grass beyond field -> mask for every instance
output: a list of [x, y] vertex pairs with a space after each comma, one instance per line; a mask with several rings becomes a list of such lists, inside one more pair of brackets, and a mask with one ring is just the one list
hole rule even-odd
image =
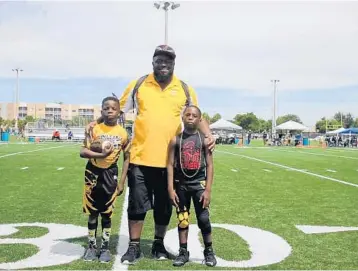
[[[246, 269], [295, 270], [299, 269], [348, 270], [358, 269], [358, 151], [338, 149], [310, 149], [282, 147], [264, 148], [246, 148], [231, 146], [218, 146], [215, 152], [215, 174], [210, 213], [213, 226], [213, 242], [220, 266], [213, 269]], [[90, 263], [84, 262], [79, 258], [87, 242], [86, 232], [87, 218], [81, 211], [84, 168], [86, 161], [79, 157], [79, 145], [58, 143], [39, 144], [12, 144], [0, 144], [0, 248], [0, 269], [14, 268], [59, 269], [101, 269], [126, 268], [116, 263], [117, 246], [122, 250], [126, 249], [127, 225], [121, 223], [125, 195], [118, 198], [112, 224], [111, 249], [114, 258], [110, 264]], [[152, 212], [147, 217], [142, 239], [142, 247], [145, 257], [136, 265], [127, 269], [160, 270], [174, 269], [170, 261], [158, 262], [151, 259], [150, 251], [153, 234]], [[201, 241], [193, 225], [189, 242], [189, 249], [194, 262], [185, 265], [184, 269], [208, 269], [200, 263], [202, 255]], [[178, 244], [175, 233], [177, 214], [173, 214], [166, 244], [170, 250], [176, 251]], [[191, 224], [195, 225], [195, 211], [191, 211]], [[120, 233], [122, 243], [118, 243]], [[261, 145], [260, 141], [253, 145]]]

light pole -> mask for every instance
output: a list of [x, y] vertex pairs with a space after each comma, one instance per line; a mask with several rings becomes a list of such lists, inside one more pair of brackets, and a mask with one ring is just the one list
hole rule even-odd
[[276, 97], [277, 87], [277, 83], [280, 82], [279, 80], [275, 79], [270, 81], [273, 82], [274, 86], [273, 104], [273, 111], [272, 128], [272, 139], [273, 137], [276, 133], [275, 126], [276, 128]]
[[19, 72], [22, 72], [23, 70], [19, 68], [14, 68], [16, 69], [12, 69], [12, 71], [16, 72], [16, 82], [15, 99], [14, 111], [15, 119], [15, 130], [17, 130], [18, 126], [18, 116], [19, 98]]
[[167, 45], [168, 45], [168, 11], [170, 7], [173, 10], [181, 6], [180, 5], [180, 4], [172, 2], [164, 1], [158, 1], [154, 3], [154, 7], [159, 10], [161, 7], [165, 12], [165, 37], [164, 44]]

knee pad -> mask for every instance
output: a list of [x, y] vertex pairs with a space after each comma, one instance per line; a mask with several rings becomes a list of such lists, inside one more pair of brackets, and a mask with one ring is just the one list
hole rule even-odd
[[199, 217], [197, 217], [198, 222], [198, 226], [203, 234], [206, 234], [211, 233], [211, 225], [209, 217], [209, 214], [206, 212], [202, 212]]
[[101, 214], [102, 219], [101, 222], [102, 228], [111, 228], [111, 220], [110, 215], [106, 214]]
[[146, 213], [138, 214], [132, 214], [128, 213], [128, 218], [129, 220], [138, 221], [144, 221], [145, 217], [146, 217]]
[[189, 211], [185, 210], [181, 210], [183, 211], [177, 211], [178, 225], [178, 229], [181, 230], [187, 229], [189, 226], [189, 218], [190, 214]]

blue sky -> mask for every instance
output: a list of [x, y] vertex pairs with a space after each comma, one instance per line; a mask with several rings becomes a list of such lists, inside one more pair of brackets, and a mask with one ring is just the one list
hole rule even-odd
[[[337, 111], [350, 112], [358, 116], [357, 98], [358, 78], [358, 2], [328, 1], [280, 1], [274, 2], [264, 1], [196, 2], [180, 1], [181, 7], [169, 13], [169, 43], [177, 51], [176, 74], [196, 89], [202, 109], [212, 114], [218, 112], [230, 120], [236, 113], [253, 112], [266, 120], [272, 116], [272, 79], [279, 79], [278, 92], [278, 114], [297, 113], [306, 125], [311, 125], [322, 116], [331, 116]], [[0, 101], [12, 101], [16, 75], [10, 69], [22, 67], [20, 101], [47, 102], [59, 101], [83, 104], [99, 103], [104, 96], [113, 92], [120, 94], [129, 81], [152, 71], [151, 62], [154, 48], [164, 40], [164, 12], [153, 8], [153, 1], [66, 1], [20, 2], [9, 1], [0, 3]]]

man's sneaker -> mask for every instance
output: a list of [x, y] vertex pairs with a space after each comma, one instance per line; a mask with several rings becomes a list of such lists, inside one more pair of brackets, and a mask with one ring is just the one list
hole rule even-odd
[[107, 263], [111, 261], [111, 254], [109, 250], [107, 249], [101, 249], [100, 252], [99, 261], [102, 263]]
[[189, 261], [189, 252], [188, 250], [184, 248], [180, 248], [179, 250], [179, 254], [175, 259], [173, 262], [173, 266], [179, 267], [182, 266]]
[[204, 261], [206, 265], [212, 267], [216, 266], [217, 262], [217, 260], [216, 260], [214, 252], [212, 247], [209, 247], [204, 250]]
[[154, 241], [152, 245], [152, 255], [155, 259], [160, 260], [165, 260], [169, 258], [169, 254], [166, 250], [164, 246], [164, 244], [162, 240], [154, 240]]
[[139, 244], [129, 244], [129, 246], [127, 252], [121, 257], [121, 261], [123, 264], [127, 264], [131, 265], [136, 263], [142, 256], [142, 255]]
[[85, 261], [93, 261], [98, 259], [97, 254], [97, 250], [95, 246], [93, 246], [89, 245], [84, 254], [83, 259]]

